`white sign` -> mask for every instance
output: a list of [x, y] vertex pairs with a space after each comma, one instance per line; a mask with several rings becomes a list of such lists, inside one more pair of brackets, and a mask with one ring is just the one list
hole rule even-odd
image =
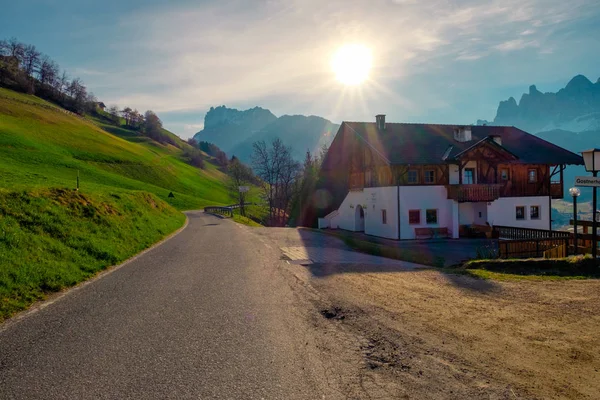
[[596, 218], [596, 222], [600, 222], [600, 211], [597, 211], [596, 213], [595, 220]]
[[248, 192], [249, 190], [249, 186], [239, 186], [239, 192]]
[[575, 186], [586, 187], [600, 187], [600, 177], [578, 176], [575, 179]]

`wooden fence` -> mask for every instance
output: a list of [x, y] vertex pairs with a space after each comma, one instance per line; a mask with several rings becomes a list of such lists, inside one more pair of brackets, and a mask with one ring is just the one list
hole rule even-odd
[[493, 237], [506, 240], [538, 239], [559, 238], [570, 238], [572, 234], [566, 231], [559, 231], [539, 229], [525, 228], [513, 227], [494, 225], [493, 228]]
[[543, 256], [545, 258], [563, 258], [567, 256], [568, 254], [568, 247], [565, 245], [561, 245], [548, 250], [544, 251]]
[[573, 240], [569, 237], [564, 238], [553, 238], [531, 239], [509, 240], [501, 240], [498, 242], [499, 258], [540, 258], [545, 256], [545, 254], [555, 254], [553, 253], [546, 253], [553, 250], [557, 254], [561, 251], [556, 249], [563, 246], [564, 246], [561, 254], [568, 255], [570, 246]]

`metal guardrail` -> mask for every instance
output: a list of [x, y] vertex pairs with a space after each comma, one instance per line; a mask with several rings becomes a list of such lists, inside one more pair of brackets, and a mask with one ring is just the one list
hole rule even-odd
[[[233, 217], [233, 210], [238, 209], [240, 208], [240, 204], [234, 204], [236, 205], [224, 206], [208, 206], [204, 208], [204, 212], [207, 213], [216, 214], [226, 216]], [[245, 206], [253, 205], [253, 203], [244, 203], [244, 207]]]
[[233, 217], [233, 209], [234, 208], [230, 207], [209, 206], [204, 208], [204, 212], [207, 213], [222, 215], [226, 216]]

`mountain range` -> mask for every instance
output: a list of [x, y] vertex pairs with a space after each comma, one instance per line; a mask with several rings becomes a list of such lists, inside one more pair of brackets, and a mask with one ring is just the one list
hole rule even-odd
[[278, 137], [288, 146], [292, 147], [292, 154], [297, 160], [302, 160], [307, 150], [315, 153], [324, 145], [329, 145], [338, 129], [339, 125], [318, 116], [288, 115], [277, 117], [271, 111], [258, 107], [242, 111], [222, 106], [210, 108], [204, 119], [204, 129], [194, 135], [195, 141], [205, 141], [213, 143], [226, 152], [228, 156], [235, 156], [244, 162], [250, 163], [253, 149], [252, 143], [263, 140], [269, 142]]
[[[477, 124], [512, 125], [536, 135], [543, 139], [577, 153], [590, 148], [599, 147], [600, 135], [600, 78], [594, 84], [586, 77], [582, 75], [577, 75], [570, 80], [565, 87], [555, 93], [551, 92], [542, 93], [533, 85], [529, 87], [529, 91], [521, 96], [519, 103], [512, 97], [499, 103], [496, 115], [493, 121], [478, 120]], [[578, 166], [567, 167], [564, 175], [565, 193], [569, 187], [573, 186], [575, 175], [587, 175], [585, 168]], [[591, 190], [582, 190], [581, 201], [587, 201], [591, 200]]]
[[[515, 126], [539, 137], [576, 153], [589, 148], [600, 147], [600, 78], [594, 83], [584, 76], [576, 75], [564, 87], [556, 92], [541, 93], [534, 84], [530, 86], [528, 92], [523, 94], [518, 103], [513, 96], [499, 103], [494, 121], [478, 120], [476, 124], [505, 125]], [[230, 156], [234, 155], [248, 164], [251, 160], [253, 142], [262, 140], [269, 141], [276, 137], [281, 138], [285, 144], [292, 147], [294, 157], [299, 160], [303, 159], [306, 151], [316, 152], [323, 145], [329, 145], [338, 129], [339, 125], [318, 116], [286, 115], [277, 118], [271, 111], [258, 107], [242, 111], [221, 106], [209, 110], [205, 117], [203, 130], [197, 133], [193, 138], [199, 141], [207, 141], [216, 144]], [[573, 184], [575, 176], [587, 174], [582, 166], [570, 166], [564, 172], [565, 194]], [[591, 201], [591, 190], [583, 189], [580, 201]]]
[[[551, 92], [541, 93], [534, 84], [529, 87], [529, 92], [522, 95], [518, 105], [514, 97], [501, 101], [498, 107], [496, 116], [491, 124], [498, 125], [512, 125], [531, 133], [550, 131], [557, 129], [576, 132], [600, 130], [600, 78], [594, 84], [586, 77], [582, 75], [577, 75], [570, 80], [565, 87], [555, 93]], [[490, 122], [479, 120], [478, 124]]]

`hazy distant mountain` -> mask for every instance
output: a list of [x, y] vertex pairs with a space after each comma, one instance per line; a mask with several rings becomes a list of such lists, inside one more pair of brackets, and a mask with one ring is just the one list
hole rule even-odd
[[278, 119], [268, 110], [258, 107], [243, 111], [235, 109], [228, 108], [224, 106], [215, 107], [211, 107], [205, 116], [203, 130], [195, 134], [194, 137], [197, 141], [205, 141], [213, 143], [227, 153], [229, 153], [231, 148], [240, 142], [244, 141], [267, 125]]
[[[568, 82], [567, 86], [555, 93], [549, 92], [543, 93], [538, 90], [535, 85], [530, 86], [529, 92], [523, 94], [518, 104], [513, 97], [499, 103], [496, 116], [490, 124], [499, 125], [513, 125], [531, 133], [560, 129], [577, 132], [600, 130], [600, 78], [596, 83], [592, 83], [589, 79], [582, 75], [577, 75]], [[478, 121], [479, 125], [488, 121]]]
[[[600, 147], [600, 78], [595, 84], [582, 75], [577, 75], [562, 89], [555, 93], [550, 92], [544, 93], [538, 91], [535, 85], [530, 86], [529, 93], [523, 94], [518, 104], [513, 97], [499, 103], [496, 116], [492, 122], [478, 120], [477, 124], [512, 125], [536, 135], [545, 140], [577, 153], [590, 148]], [[568, 188], [573, 186], [575, 175], [588, 175], [584, 168], [572, 166], [565, 169], [564, 178], [566, 200], [570, 200], [568, 193]], [[591, 201], [591, 190], [583, 189], [580, 201]]]
[[268, 142], [277, 137], [281, 139], [285, 145], [292, 147], [293, 154], [298, 160], [302, 160], [307, 150], [315, 153], [324, 144], [329, 145], [340, 126], [318, 116], [286, 115], [277, 118], [268, 110], [257, 107], [249, 110], [242, 111], [221, 107], [211, 108], [205, 117], [205, 128], [193, 137], [199, 141], [208, 141], [217, 145], [230, 156], [234, 155], [245, 162], [251, 162], [252, 144], [257, 141], [264, 140]]

